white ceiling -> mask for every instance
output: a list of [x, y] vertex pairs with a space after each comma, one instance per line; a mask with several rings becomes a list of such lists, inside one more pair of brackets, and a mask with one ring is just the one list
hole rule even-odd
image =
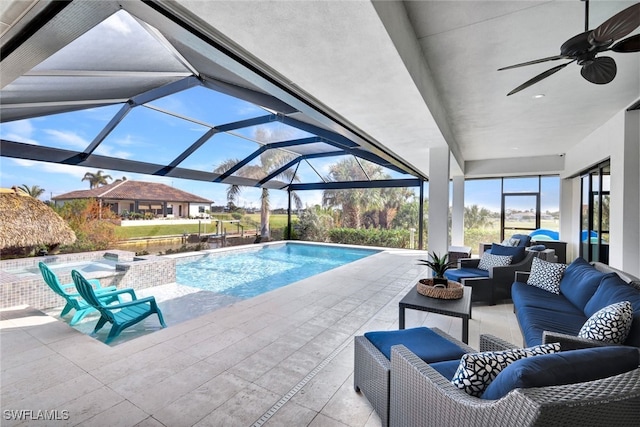
[[[573, 64], [541, 82], [509, 97], [508, 92], [538, 74], [563, 62], [557, 61], [497, 72], [500, 67], [559, 54], [562, 42], [584, 31], [584, 2], [576, 0], [557, 1], [473, 1], [340, 2], [218, 2], [180, 1], [181, 5], [282, 75], [291, 82], [370, 136], [428, 174], [428, 148], [447, 143], [468, 176], [473, 175], [469, 164], [495, 159], [521, 159], [519, 170], [526, 172], [559, 172], [563, 164], [559, 156], [640, 97], [640, 53], [628, 54], [609, 53], [618, 63], [618, 76], [609, 84], [600, 86], [589, 83], [579, 75], [580, 66]], [[590, 1], [590, 29], [635, 2], [631, 1]], [[532, 97], [544, 93], [543, 99]]]
[[[579, 65], [573, 64], [541, 82], [512, 96], [505, 96], [509, 91], [536, 75], [560, 63], [552, 62], [498, 72], [499, 67], [559, 54], [560, 44], [584, 30], [584, 2], [577, 0], [555, 1], [365, 1], [199, 1], [155, 2], [260, 67], [275, 79], [376, 145], [383, 146], [429, 176], [429, 148], [448, 144], [454, 156], [452, 174], [464, 171], [467, 176], [492, 174], [490, 169], [474, 167], [480, 164], [494, 165], [508, 162], [515, 165], [513, 173], [555, 173], [563, 171], [562, 154], [640, 97], [640, 54], [610, 54], [618, 63], [618, 75], [611, 84], [600, 86], [589, 83], [579, 75]], [[3, 33], [8, 32], [26, 11], [40, 6], [47, 1], [3, 1], [0, 18]], [[590, 28], [594, 28], [609, 17], [634, 3], [630, 1], [592, 1], [590, 5]], [[138, 0], [126, 0], [120, 3], [132, 14], [143, 7]], [[544, 98], [534, 99], [535, 94], [544, 94]]]

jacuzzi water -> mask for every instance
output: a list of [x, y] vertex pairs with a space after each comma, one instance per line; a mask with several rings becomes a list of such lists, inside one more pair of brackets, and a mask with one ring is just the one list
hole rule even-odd
[[[88, 261], [80, 261], [59, 263], [53, 262], [46, 265], [58, 275], [69, 272], [74, 269], [83, 273], [106, 272], [114, 272], [117, 260], [102, 258], [101, 259]], [[40, 275], [41, 273], [37, 265], [32, 267], [28, 267], [3, 270], [6, 272], [19, 277], [27, 277], [33, 275]]]
[[177, 283], [244, 299], [252, 297], [352, 262], [379, 252], [372, 249], [287, 243], [279, 245], [268, 245], [256, 250], [246, 250], [207, 254], [196, 260], [184, 261], [178, 260], [176, 267]]

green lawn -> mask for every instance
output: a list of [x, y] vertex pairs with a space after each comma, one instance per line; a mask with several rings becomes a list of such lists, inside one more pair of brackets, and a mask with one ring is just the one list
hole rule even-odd
[[[199, 232], [199, 227], [197, 223], [190, 225], [158, 225], [140, 226], [116, 227], [116, 234], [119, 240], [123, 240], [135, 238], [152, 237], [172, 235], [180, 235], [185, 233], [194, 234]], [[243, 216], [241, 224], [244, 226], [244, 231], [259, 229], [260, 219], [260, 214], [251, 214]], [[280, 229], [286, 227], [287, 223], [287, 215], [270, 215], [270, 225], [271, 229]], [[216, 223], [207, 220], [203, 220], [200, 225], [200, 233], [215, 233]], [[230, 233], [235, 233], [238, 227], [234, 224], [225, 224], [225, 232]], [[221, 215], [214, 215], [217, 219], [228, 220], [234, 219], [228, 213]]]

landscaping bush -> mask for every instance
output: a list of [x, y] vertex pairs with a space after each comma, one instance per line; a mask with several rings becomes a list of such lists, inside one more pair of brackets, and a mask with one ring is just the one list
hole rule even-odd
[[408, 230], [398, 229], [363, 229], [341, 228], [335, 228], [329, 231], [329, 240], [333, 243], [360, 245], [401, 248], [409, 248], [409, 242], [410, 234]]

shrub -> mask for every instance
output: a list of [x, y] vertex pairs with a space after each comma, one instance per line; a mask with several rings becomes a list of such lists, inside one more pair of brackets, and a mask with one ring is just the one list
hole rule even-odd
[[61, 252], [77, 252], [101, 250], [107, 249], [113, 245], [117, 240], [115, 230], [116, 226], [111, 221], [118, 217], [107, 207], [101, 206], [97, 200], [93, 199], [85, 199], [81, 200], [74, 200], [67, 202], [56, 210], [61, 217], [66, 220], [75, 233], [77, 238], [74, 244], [60, 247]]
[[329, 231], [329, 238], [330, 242], [335, 243], [361, 245], [386, 247], [401, 248], [408, 248], [410, 235], [408, 230], [398, 229], [363, 229], [341, 228], [336, 228]]

